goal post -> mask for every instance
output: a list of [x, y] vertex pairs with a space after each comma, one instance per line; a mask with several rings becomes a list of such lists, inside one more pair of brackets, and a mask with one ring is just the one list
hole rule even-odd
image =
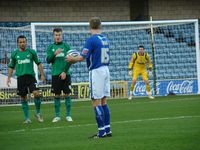
[[[159, 63], [160, 59], [158, 54], [160, 49], [162, 49], [161, 44], [164, 49], [166, 45], [167, 46], [171, 44], [166, 42], [164, 46], [161, 40], [160, 44], [155, 42], [159, 41], [160, 35], [168, 36], [168, 40], [171, 40], [175, 43], [176, 41], [178, 46], [177, 48], [183, 49], [181, 53], [184, 53], [183, 44], [187, 45], [188, 43], [185, 44], [184, 41], [179, 41], [178, 37], [175, 38], [174, 36], [178, 36], [174, 33], [180, 30], [180, 33], [177, 34], [186, 34], [186, 37], [181, 37], [186, 42], [188, 39], [192, 41], [193, 39], [195, 44], [191, 47], [188, 46], [188, 49], [192, 49], [195, 48], [195, 52], [196, 58], [194, 62], [190, 62], [196, 64], [194, 69], [196, 72], [191, 78], [196, 78], [198, 90], [196, 92], [200, 94], [200, 61], [199, 42], [198, 19], [190, 19], [188, 20], [175, 20], [155, 21], [151, 21], [131, 22], [133, 21], [125, 22], [102, 22], [103, 27], [103, 31], [110, 39], [111, 37], [111, 42], [110, 46], [111, 52], [117, 49], [121, 54], [129, 56], [122, 56], [126, 58], [124, 59], [129, 59], [133, 51], [137, 51], [136, 47], [140, 44], [144, 44], [148, 51], [152, 55], [152, 50], [153, 49], [149, 48], [151, 43], [151, 39], [147, 39], [149, 40], [144, 42], [137, 41], [139, 42], [134, 42], [133, 35], [124, 35], [124, 33], [135, 31], [136, 32], [132, 32], [137, 34], [137, 30], [138, 31], [144, 31], [151, 30], [151, 28], [157, 32], [158, 38], [155, 34], [155, 40], [156, 41], [152, 41], [154, 46], [155, 56], [154, 69], [156, 69], [156, 73], [154, 70], [154, 77], [159, 76], [160, 72], [159, 67], [163, 67]], [[70, 42], [72, 39], [71, 46], [74, 48], [80, 49], [81, 47], [80, 43], [76, 42], [75, 40], [79, 41], [81, 36], [78, 36], [77, 35], [82, 33], [88, 35], [83, 37], [85, 38], [89, 36], [88, 27], [89, 23], [83, 22], [70, 22], [62, 23], [54, 22], [50, 23], [36, 22], [35, 23], [31, 23], [31, 27], [32, 45], [35, 50], [37, 45], [36, 40], [36, 32], [51, 32], [53, 27], [63, 27], [65, 35], [69, 34], [71, 36], [66, 36], [65, 40]], [[117, 47], [115, 41], [115, 34], [122, 35], [121, 40], [127, 40], [126, 43], [131, 43], [128, 50], [127, 45], [123, 45], [126, 47]], [[183, 77], [181, 75], [176, 77], [172, 76], [168, 78], [165, 74], [155, 79], [156, 81], [160, 79], [161, 80], [169, 79], [173, 80], [178, 79]], [[192, 32], [190, 37], [189, 33], [184, 33], [188, 27], [193, 29], [189, 30]], [[123, 74], [122, 80], [131, 80], [128, 77]], [[154, 92], [158, 88], [156, 84], [154, 87]], [[140, 38], [140, 36], [135, 34], [136, 37]], [[121, 69], [122, 73], [126, 69]], [[191, 77], [188, 75], [186, 78], [187, 79]], [[129, 60], [127, 60], [125, 68]], [[130, 39], [133, 39], [132, 44]], [[173, 33], [173, 40], [171, 37]], [[167, 30], [169, 33], [165, 33]], [[122, 39], [126, 37], [128, 39]], [[182, 47], [178, 45], [180, 43]], [[167, 56], [172, 58], [173, 53], [172, 56]], [[179, 63], [185, 63], [180, 61]], [[77, 39], [73, 39], [76, 37], [77, 36]], [[167, 70], [167, 67], [164, 69]], [[124, 50], [124, 52], [120, 51]], [[111, 61], [111, 65], [113, 64]], [[165, 34], [170, 34], [166, 35]], [[167, 38], [162, 38], [165, 39]], [[118, 60], [121, 61], [123, 60]]]

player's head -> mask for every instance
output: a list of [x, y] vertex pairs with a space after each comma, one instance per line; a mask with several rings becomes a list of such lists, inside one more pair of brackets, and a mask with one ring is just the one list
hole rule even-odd
[[27, 39], [26, 38], [24, 35], [21, 35], [17, 37], [17, 41], [18, 45], [21, 50], [25, 50], [26, 48]]
[[94, 17], [90, 19], [89, 24], [91, 32], [95, 31], [96, 30], [100, 30], [101, 28], [101, 19], [98, 17]]
[[144, 47], [145, 46], [142, 45], [138, 46], [138, 52], [141, 54], [145, 53], [144, 52]]
[[60, 28], [54, 28], [53, 32], [54, 36], [54, 40], [57, 44], [58, 43], [62, 41], [62, 29]]

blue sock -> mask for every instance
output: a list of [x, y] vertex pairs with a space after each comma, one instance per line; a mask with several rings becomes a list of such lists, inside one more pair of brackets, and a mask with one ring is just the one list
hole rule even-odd
[[105, 133], [104, 125], [105, 127], [104, 118], [104, 113], [103, 109], [101, 105], [99, 105], [95, 107], [94, 108], [95, 113], [96, 117], [96, 121], [98, 126], [98, 135], [101, 136]]
[[110, 112], [109, 108], [107, 104], [103, 105], [102, 107], [104, 111], [104, 118], [105, 122], [104, 120], [105, 124], [105, 129], [106, 133], [109, 133], [110, 131]]

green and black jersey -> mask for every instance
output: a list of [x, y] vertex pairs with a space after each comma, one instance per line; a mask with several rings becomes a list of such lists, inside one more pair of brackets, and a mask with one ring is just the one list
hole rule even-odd
[[[70, 50], [70, 46], [67, 44], [63, 42], [59, 42], [61, 43], [54, 43], [48, 46], [47, 55], [47, 62], [52, 64], [52, 74], [53, 76], [58, 75], [63, 72], [67, 72], [65, 73], [70, 74], [70, 71], [67, 66], [68, 64], [65, 59], [66, 57], [67, 52]], [[54, 53], [58, 48], [61, 48], [62, 50], [59, 54], [55, 56]]]
[[8, 67], [15, 69], [14, 68], [16, 69], [16, 75], [17, 77], [25, 75], [31, 75], [35, 76], [34, 67], [34, 63], [32, 62], [34, 62], [38, 65], [42, 62], [39, 60], [35, 50], [34, 50], [30, 48], [26, 48], [24, 51], [20, 51], [19, 49], [14, 50], [11, 55], [10, 64], [9, 62]]

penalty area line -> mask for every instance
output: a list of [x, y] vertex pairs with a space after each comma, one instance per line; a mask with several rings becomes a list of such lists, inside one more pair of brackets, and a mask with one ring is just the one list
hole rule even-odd
[[[171, 117], [155, 118], [139, 119], [133, 120], [129, 120], [119, 121], [111, 122], [111, 126], [113, 124], [118, 124], [133, 123], [139, 122], [152, 121], [170, 120], [184, 119], [195, 118], [200, 118], [200, 116], [173, 116], [175, 117]], [[8, 133], [18, 133], [28, 131], [39, 131], [50, 130], [54, 129], [69, 128], [83, 127], [92, 126], [96, 126], [96, 123], [92, 124], [81, 124], [75, 125], [63, 126], [51, 127], [39, 128], [31, 129], [25, 130], [27, 129], [23, 129], [8, 131]]]

